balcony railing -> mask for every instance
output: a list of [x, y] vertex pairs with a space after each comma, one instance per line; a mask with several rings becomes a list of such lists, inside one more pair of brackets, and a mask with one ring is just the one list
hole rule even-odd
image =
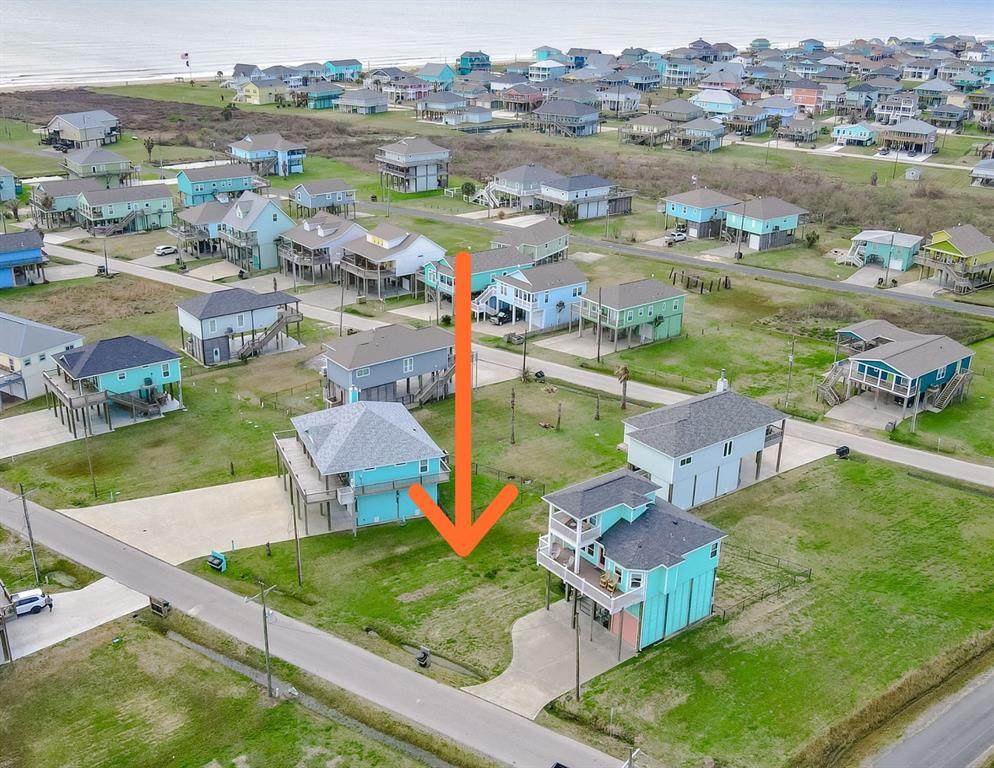
[[59, 400], [63, 402], [69, 409], [76, 409], [105, 403], [108, 399], [107, 391], [76, 391], [65, 381], [58, 377], [57, 371], [44, 371], [42, 375], [51, 390]]
[[874, 375], [867, 372], [860, 373], [854, 366], [850, 371], [848, 377], [850, 381], [863, 384], [878, 389], [889, 392], [902, 397], [912, 397], [917, 393], [918, 387], [911, 382], [900, 385], [896, 383], [893, 376], [889, 379], [885, 379], [878, 375]]
[[277, 246], [278, 255], [283, 259], [300, 266], [316, 266], [328, 264], [332, 261], [330, 253], [327, 249], [305, 250], [292, 247], [284, 243], [279, 243]]
[[363, 279], [376, 280], [386, 277], [396, 277], [396, 270], [393, 268], [371, 268], [367, 266], [358, 264], [354, 259], [347, 256], [342, 259], [341, 264], [342, 269], [354, 275]]
[[764, 447], [768, 447], [783, 442], [783, 428], [776, 426], [768, 426], [764, 438]]
[[243, 232], [235, 230], [219, 230], [219, 236], [224, 240], [240, 247], [253, 247], [258, 245], [258, 236], [256, 232]]
[[436, 473], [419, 475], [419, 476], [378, 483], [362, 484], [353, 484], [353, 491], [356, 496], [373, 495], [392, 491], [405, 490], [414, 484], [429, 485], [436, 485], [446, 483], [450, 478], [450, 471], [448, 465], [441, 461], [442, 471]]
[[[573, 542], [577, 541], [577, 521], [565, 514], [553, 515], [549, 517], [550, 532], [554, 532], [562, 539]], [[593, 525], [581, 520], [580, 527], [579, 545], [582, 547], [596, 540], [601, 534], [601, 528], [599, 524]]]
[[[940, 256], [934, 256], [924, 252], [919, 252], [914, 258], [914, 262], [923, 266], [940, 269], [953, 273], [963, 275], [967, 275], [972, 271], [965, 259], [953, 259], [953, 257], [944, 258]], [[981, 265], [985, 268], [990, 265]]]
[[572, 558], [573, 551], [565, 548], [558, 557], [554, 557], [550, 534], [540, 537], [536, 556], [538, 564], [556, 575], [583, 595], [592, 599], [598, 604], [612, 613], [616, 613], [624, 608], [644, 601], [646, 595], [644, 586], [625, 592], [616, 591], [612, 593], [600, 586], [599, 580], [602, 572], [581, 557], [579, 574], [568, 566], [569, 559], [563, 562], [562, 557]]

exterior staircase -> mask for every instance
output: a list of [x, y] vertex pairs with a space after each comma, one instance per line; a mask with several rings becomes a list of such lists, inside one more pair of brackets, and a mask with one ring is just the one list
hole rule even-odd
[[475, 297], [471, 303], [474, 313], [489, 316], [497, 313], [497, 310], [489, 305], [490, 299], [496, 296], [496, 287], [492, 282], [487, 288]]
[[478, 204], [487, 207], [500, 208], [501, 204], [499, 200], [495, 195], [493, 191], [494, 188], [493, 181], [481, 188], [477, 189], [476, 193], [469, 199], [470, 203]]
[[818, 386], [817, 391], [823, 401], [830, 407], [840, 404], [844, 399], [835, 388], [838, 383], [845, 378], [846, 365], [844, 361], [835, 364], [826, 375], [824, 380]]
[[951, 402], [953, 398], [962, 393], [974, 374], [968, 369], [962, 369], [955, 374], [943, 387], [932, 403], [932, 408], [941, 411]]
[[301, 313], [291, 311], [289, 312], [279, 312], [276, 321], [267, 328], [264, 332], [247, 343], [239, 350], [238, 355], [239, 359], [244, 359], [257, 354], [275, 337], [286, 328], [288, 324], [301, 321], [303, 317]]
[[850, 265], [861, 269], [865, 264], [864, 256], [857, 245], [854, 242], [848, 251], [837, 256], [835, 262], [841, 265]]
[[98, 226], [94, 227], [94, 234], [105, 236], [113, 235], [123, 231], [138, 217], [138, 211], [131, 211], [123, 218], [114, 224]]
[[414, 395], [413, 402], [420, 406], [434, 398], [440, 399], [445, 396], [445, 387], [454, 375], [455, 365], [454, 357], [448, 367], [440, 374], [428, 382]]
[[157, 402], [151, 401], [147, 401], [129, 394], [122, 394], [107, 392], [108, 398], [111, 402], [128, 409], [134, 414], [140, 415], [144, 417], [151, 417], [161, 415], [161, 407]]

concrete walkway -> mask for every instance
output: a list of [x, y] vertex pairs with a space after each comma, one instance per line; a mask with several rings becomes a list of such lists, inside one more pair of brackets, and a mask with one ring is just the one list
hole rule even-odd
[[890, 423], [899, 423], [905, 418], [911, 418], [912, 411], [910, 407], [906, 410], [892, 402], [885, 402], [883, 398], [878, 402], [874, 402], [874, 396], [869, 393], [861, 393], [831, 408], [825, 415], [829, 418], [879, 430], [885, 430]]
[[[62, 513], [164, 561], [176, 564], [207, 555], [213, 550], [228, 551], [293, 539], [293, 523], [288, 497], [278, 477], [270, 477], [82, 508], [62, 509]], [[327, 520], [314, 509], [306, 522], [297, 520], [300, 537], [328, 532]]]
[[[621, 761], [483, 700], [428, 678], [409, 667], [398, 665], [276, 611], [268, 628], [272, 654], [345, 690], [445, 738], [504, 763], [523, 768], [546, 768], [558, 761], [565, 765], [587, 768], [620, 768]], [[179, 569], [55, 511], [28, 502], [36, 541], [141, 593], [169, 600], [175, 609], [192, 616], [258, 649], [263, 645], [259, 607], [240, 596]], [[23, 536], [23, 517], [11, 494], [0, 489], [0, 523]]]
[[[551, 605], [549, 610], [540, 609], [517, 620], [512, 627], [513, 658], [510, 665], [502, 674], [485, 683], [465, 688], [470, 693], [530, 719], [536, 718], [548, 702], [573, 689], [575, 682], [575, 630], [571, 628], [572, 603], [560, 601]], [[579, 617], [581, 626], [580, 671], [581, 682], [586, 682], [635, 655], [634, 649], [622, 644], [621, 660], [618, 659], [618, 638], [598, 623], [591, 626], [590, 616], [581, 613]]]
[[20, 616], [8, 623], [12, 655], [17, 659], [51, 646], [144, 607], [148, 605], [147, 597], [109, 578], [102, 578], [79, 590], [55, 593], [53, 597], [53, 611], [43, 610], [40, 614]]
[[74, 439], [68, 428], [48, 409], [40, 410], [0, 419], [0, 459], [18, 455], [69, 442]]

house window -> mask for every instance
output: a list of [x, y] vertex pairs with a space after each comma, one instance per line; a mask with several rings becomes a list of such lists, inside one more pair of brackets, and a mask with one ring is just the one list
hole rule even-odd
[[[26, 367], [31, 365], [31, 360], [30, 356], [23, 358], [22, 363], [23, 366]], [[12, 364], [11, 367], [13, 368]]]
[[691, 464], [692, 460], [692, 457], [688, 456], [683, 458], [682, 458], [679, 463], [680, 466], [685, 466]]
[[595, 555], [595, 544], [591, 543], [584, 548], [584, 552], [592, 557]]
[[946, 369], [942, 368], [937, 372], [936, 379], [939, 380], [943, 380], [945, 377], [946, 373]]
[[403, 373], [409, 373], [413, 372], [414, 368], [414, 357], [408, 357], [403, 360]]
[[117, 373], [117, 379], [118, 381], [122, 381], [126, 380], [127, 376], [126, 372], [122, 371]]
[[544, 303], [548, 303], [550, 299], [550, 293], [551, 292], [547, 291], [544, 294]]
[[355, 374], [356, 378], [359, 378], [368, 376], [370, 372], [370, 367], [365, 367], [356, 370]]
[[723, 447], [723, 457], [726, 457], [732, 454], [732, 441], [726, 441]]
[[642, 318], [644, 311], [644, 309], [640, 307], [638, 310], [638, 317]]
[[239, 313], [236, 317], [236, 322], [238, 327], [243, 327], [244, 325], [244, 315]]
[[632, 321], [634, 316], [634, 314], [633, 310], [628, 310], [627, 313], [627, 321]]
[[39, 362], [41, 362], [45, 360], [47, 356], [45, 352], [39, 354], [38, 358]]
[[210, 332], [216, 332], [217, 328], [217, 323], [216, 319], [212, 319], [208, 321], [208, 328]]
[[643, 575], [639, 573], [632, 573], [630, 577], [630, 589], [634, 590], [640, 588], [642, 585], [643, 579]]
[[676, 310], [679, 308], [679, 300], [675, 300], [673, 303], [673, 309]]
[[421, 459], [419, 467], [419, 474], [426, 474], [429, 470], [429, 459]]
[[650, 304], [647, 308], [647, 315], [648, 317], [652, 317], [654, 313], [654, 307]]
[[277, 213], [273, 213], [272, 216], [272, 220], [273, 222], [277, 222], [278, 220], [278, 215]]
[[719, 542], [715, 542], [711, 544], [710, 551], [710, 558], [717, 558], [719, 551]]
[[163, 363], [161, 367], [162, 375], [167, 378], [170, 374], [170, 363]]

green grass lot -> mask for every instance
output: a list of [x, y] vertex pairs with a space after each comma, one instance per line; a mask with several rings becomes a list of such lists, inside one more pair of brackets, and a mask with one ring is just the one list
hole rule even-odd
[[[315, 714], [290, 701], [273, 702], [254, 682], [130, 619], [120, 619], [21, 660], [0, 673], [0, 695], [6, 703], [0, 712], [0, 736], [5, 744], [0, 764], [6, 768], [58, 768], [62, 766], [137, 768], [154, 765], [200, 766], [293, 766], [319, 768], [335, 765], [369, 768], [412, 768], [422, 763], [359, 732]], [[30, 723], [45, 723], [29, 739], [23, 736]]]
[[[123, 260], [132, 260], [153, 254], [156, 247], [160, 245], [176, 245], [176, 240], [165, 229], [147, 232], [123, 234], [106, 238], [106, 248], [108, 257]], [[97, 237], [87, 237], [68, 242], [65, 246], [93, 253], [102, 255], [104, 251], [105, 238]]]
[[395, 214], [387, 216], [385, 210], [381, 210], [375, 217], [363, 217], [357, 220], [365, 228], [371, 230], [379, 223], [388, 223], [393, 226], [421, 234], [439, 244], [450, 254], [463, 249], [482, 250], [490, 248], [491, 238], [497, 235], [498, 233], [469, 224], [463, 225], [452, 224], [421, 217], [400, 216]]
[[[653, 759], [666, 766], [700, 766], [708, 756], [720, 765], [764, 767], [783, 764], [800, 746], [888, 688], [902, 676], [994, 622], [994, 605], [989, 598], [994, 582], [986, 557], [994, 543], [988, 496], [911, 475], [903, 468], [858, 457], [852, 461], [823, 460], [698, 508], [695, 512], [728, 533], [729, 549], [752, 547], [813, 568], [812, 582], [752, 606], [723, 625], [719, 619], [651, 649], [586, 685], [579, 711], [580, 719], [591, 726], [621, 725]], [[719, 569], [720, 579], [734, 557], [727, 552]], [[572, 730], [576, 726], [547, 716], [542, 719]], [[560, 701], [565, 710], [573, 711], [572, 702]]]
[[803, 274], [829, 279], [843, 281], [857, 271], [855, 267], [837, 264], [825, 253], [834, 248], [849, 249], [849, 238], [827, 237], [823, 233], [823, 239], [818, 242], [814, 248], [810, 248], [801, 242], [782, 248], [745, 254], [741, 262], [746, 265], [787, 272]]
[[[22, 539], [4, 528], [0, 528], [0, 579], [10, 593], [36, 586], [30, 548], [26, 539]], [[47, 592], [55, 592], [64, 589], [77, 589], [83, 587], [99, 578], [98, 574], [85, 567], [62, 557], [41, 545], [36, 545], [36, 554], [42, 583]], [[19, 505], [20, 501], [14, 501], [10, 504]], [[29, 495], [29, 499], [34, 500], [34, 495]]]
[[[273, 599], [274, 607], [397, 660], [410, 657], [389, 641], [428, 646], [442, 656], [489, 677], [501, 671], [510, 659], [510, 627], [515, 619], [543, 605], [545, 581], [533, 565], [538, 536], [547, 528], [545, 507], [539, 500], [543, 488], [535, 486], [535, 491], [524, 492], [469, 558], [459, 559], [427, 521], [365, 529], [355, 538], [348, 534], [331, 534], [303, 539], [304, 587], [297, 589], [292, 543], [273, 544], [270, 558], [262, 548], [234, 552], [225, 575], [212, 573], [199, 560], [186, 564], [187, 569], [244, 593], [251, 589], [258, 578], [280, 586]], [[594, 421], [595, 397], [560, 388], [550, 393], [543, 384], [514, 384], [516, 400], [516, 444], [510, 444], [510, 382], [477, 390], [474, 397], [474, 461], [548, 484], [548, 490], [621, 466], [625, 456], [615, 448], [622, 441], [621, 409], [617, 401], [601, 396], [601, 421]], [[454, 404], [451, 399], [415, 412], [425, 428], [444, 449], [453, 450]], [[481, 509], [500, 487], [493, 475], [474, 476], [474, 506]], [[465, 676], [453, 677], [439, 664], [430, 670], [453, 682], [467, 684]], [[540, 422], [555, 423], [559, 403], [562, 407], [561, 432], [541, 427]], [[451, 484], [442, 489], [442, 505], [451, 511]], [[381, 638], [370, 637], [365, 628], [373, 628]], [[628, 415], [642, 410], [630, 404]], [[570, 462], [561, 461], [568, 450]]]
[[955, 402], [939, 413], [924, 412], [919, 415], [916, 434], [911, 434], [911, 420], [906, 420], [890, 435], [891, 439], [919, 447], [960, 455], [971, 460], [979, 460], [994, 464], [994, 371], [994, 339], [988, 339], [970, 346], [975, 355], [970, 368], [976, 372], [971, 381], [968, 397], [961, 403]]
[[[305, 348], [220, 368], [206, 369], [183, 355], [183, 396], [187, 410], [92, 438], [89, 442], [100, 497], [94, 500], [87, 462], [85, 441], [76, 441], [36, 452], [15, 462], [0, 463], [0, 484], [11, 490], [19, 482], [36, 491], [33, 499], [49, 507], [83, 506], [103, 502], [111, 491], [121, 500], [271, 475], [273, 471], [271, 432], [290, 427], [286, 408], [260, 407], [260, 397], [296, 387], [296, 395], [284, 394], [279, 400], [298, 409], [314, 409], [319, 403], [319, 374], [303, 364], [320, 351], [320, 344], [336, 330], [307, 320], [301, 327]], [[155, 335], [176, 349], [180, 341], [174, 304], [191, 293], [121, 274], [112, 280], [90, 278], [10, 291], [5, 298], [5, 311], [80, 332], [88, 341], [127, 333]], [[234, 462], [235, 474], [231, 476], [229, 462]], [[210, 423], [210, 430], [197, 426]]]

